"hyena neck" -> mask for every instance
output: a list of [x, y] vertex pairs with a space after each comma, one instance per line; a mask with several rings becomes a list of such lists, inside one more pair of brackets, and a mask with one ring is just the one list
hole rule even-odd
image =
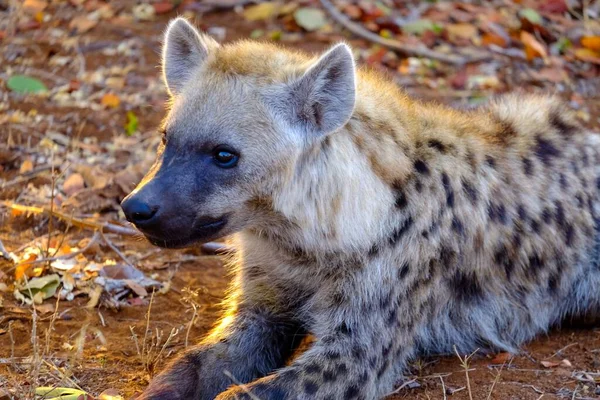
[[[379, 98], [358, 99], [355, 113], [344, 127], [320, 139], [299, 156], [283, 182], [273, 196], [273, 208], [289, 223], [272, 226], [279, 231], [277, 237], [284, 237], [292, 246], [314, 253], [348, 253], [365, 252], [390, 229], [387, 225], [395, 223], [398, 216], [395, 207], [396, 198], [393, 187], [408, 176], [410, 161], [406, 154], [411, 152], [411, 146], [404, 126], [405, 122], [397, 111], [386, 112], [375, 106]], [[391, 132], [390, 136], [382, 140], [383, 136]]]

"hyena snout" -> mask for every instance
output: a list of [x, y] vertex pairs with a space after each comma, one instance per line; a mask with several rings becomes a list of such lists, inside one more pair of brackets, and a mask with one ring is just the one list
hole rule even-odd
[[132, 193], [123, 200], [121, 206], [127, 220], [139, 227], [152, 223], [160, 208], [159, 204], [152, 204], [139, 197]]

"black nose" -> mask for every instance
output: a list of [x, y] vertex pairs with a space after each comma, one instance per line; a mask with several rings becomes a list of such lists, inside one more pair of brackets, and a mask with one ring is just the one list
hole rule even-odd
[[121, 204], [121, 206], [128, 221], [129, 221], [135, 224], [142, 224], [147, 222], [151, 220], [156, 214], [158, 210], [158, 206], [152, 206], [142, 201], [135, 196], [133, 196], [124, 200]]

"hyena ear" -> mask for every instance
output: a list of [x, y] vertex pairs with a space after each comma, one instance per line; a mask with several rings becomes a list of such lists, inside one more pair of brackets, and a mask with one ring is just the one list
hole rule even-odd
[[332, 132], [345, 124], [352, 115], [355, 103], [356, 89], [355, 64], [351, 50], [347, 45], [342, 43], [333, 47], [319, 58], [317, 62], [307, 70], [303, 76], [291, 85], [291, 102], [293, 110], [293, 123], [303, 125], [307, 131], [318, 136]]
[[201, 33], [184, 18], [176, 18], [170, 22], [165, 33], [162, 55], [162, 61], [163, 77], [165, 84], [172, 95], [180, 93], [193, 74], [208, 56], [213, 51], [220, 46], [216, 41], [209, 36]]

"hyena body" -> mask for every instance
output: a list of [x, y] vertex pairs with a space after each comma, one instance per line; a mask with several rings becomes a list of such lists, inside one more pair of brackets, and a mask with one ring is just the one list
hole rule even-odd
[[[477, 348], [498, 351], [516, 351], [519, 345], [568, 317], [596, 316], [600, 307], [598, 200], [600, 153], [600, 138], [581, 129], [559, 101], [547, 97], [511, 96], [477, 112], [456, 112], [441, 106], [414, 102], [375, 73], [355, 70], [349, 48], [339, 44], [317, 60], [265, 44], [244, 42], [222, 47], [195, 31], [185, 20], [175, 20], [167, 31], [164, 55], [165, 80], [173, 97], [173, 106], [165, 123], [166, 141], [160, 148], [157, 164], [123, 206], [127, 216], [156, 244], [175, 247], [236, 232], [238, 254], [234, 263], [235, 276], [226, 316], [201, 344], [178, 359], [150, 384], [144, 399], [219, 399], [250, 398], [247, 390], [262, 399], [377, 399], [389, 392], [411, 358], [426, 353], [470, 352]], [[288, 360], [302, 334], [310, 333], [316, 339], [309, 349], [293, 360]]]

